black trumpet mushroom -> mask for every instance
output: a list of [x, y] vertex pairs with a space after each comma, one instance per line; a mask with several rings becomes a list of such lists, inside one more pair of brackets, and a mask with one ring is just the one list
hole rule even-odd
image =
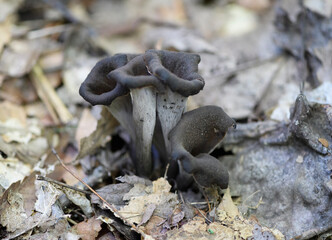
[[179, 169], [183, 169], [185, 173], [193, 176], [200, 185], [205, 186], [216, 184], [225, 189], [228, 183], [228, 174], [219, 161], [208, 154], [223, 138], [229, 127], [235, 126], [235, 122], [219, 107], [207, 106], [185, 113], [187, 97], [198, 93], [204, 86], [204, 80], [198, 73], [198, 64], [201, 58], [197, 54], [159, 50], [149, 50], [145, 53], [140, 55], [130, 54], [117, 54], [99, 61], [91, 71], [80, 87], [80, 93], [82, 97], [93, 105], [106, 105], [113, 115], [128, 132], [135, 145], [135, 154], [134, 158], [137, 174], [141, 176], [150, 176], [153, 169], [151, 153], [152, 143], [156, 145], [161, 154], [165, 164], [170, 163], [169, 175], [177, 174], [178, 160], [180, 161]]
[[205, 106], [185, 113], [179, 122], [172, 130], [169, 135], [171, 146], [171, 155], [173, 161], [179, 161], [184, 171], [192, 175], [201, 186], [219, 185], [222, 188], [226, 188], [228, 184], [228, 174], [220, 162], [212, 156], [208, 155], [222, 140], [230, 127], [236, 128], [236, 122], [224, 112], [222, 108], [215, 106]]
[[133, 117], [136, 124], [136, 141], [137, 168], [138, 174], [148, 176], [152, 171], [151, 148], [157, 119], [161, 127], [166, 155], [170, 153], [169, 142], [167, 136], [170, 131], [180, 119], [185, 109], [187, 96], [198, 93], [204, 86], [204, 80], [197, 72], [200, 59], [199, 55], [188, 53], [181, 53], [162, 50], [148, 50], [145, 54], [137, 56], [125, 65], [109, 73], [108, 77], [115, 80], [123, 86], [129, 89], [132, 98], [133, 112]]

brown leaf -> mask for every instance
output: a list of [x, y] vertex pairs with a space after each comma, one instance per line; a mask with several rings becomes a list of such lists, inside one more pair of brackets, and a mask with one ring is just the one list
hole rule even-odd
[[[155, 212], [158, 212], [158, 215], [165, 218], [173, 213], [173, 209], [177, 206], [178, 202], [177, 195], [170, 192], [171, 186], [165, 178], [160, 178], [153, 182], [153, 186], [145, 186], [141, 184], [135, 184], [134, 186], [127, 195], [131, 197], [130, 198], [128, 205], [122, 207], [119, 211], [123, 216], [123, 217], [127, 218], [130, 223], [138, 223], [142, 222], [142, 217], [145, 211], [147, 203], [156, 205]], [[129, 199], [125, 196], [124, 196], [124, 199]], [[141, 191], [137, 191], [138, 188]]]
[[162, 231], [163, 227], [162, 228], [162, 223], [165, 222], [165, 219], [158, 216], [152, 216], [146, 225], [145, 228], [144, 232], [147, 234], [157, 238], [157, 237], [162, 235]]
[[[8, 239], [16, 237], [32, 229], [38, 225], [47, 222], [49, 219], [49, 213], [51, 213], [51, 208], [57, 199], [58, 195], [51, 190], [45, 184], [44, 188], [38, 188], [39, 193], [36, 197], [35, 180], [35, 173], [33, 173], [22, 181], [22, 183], [18, 182], [11, 185], [4, 193], [0, 200], [0, 224], [5, 227], [5, 229], [8, 233], [7, 235]], [[35, 212], [35, 205], [40, 207]]]
[[12, 77], [21, 77], [30, 71], [36, 62], [41, 52], [41, 44], [39, 40], [30, 41], [24, 40], [13, 40], [4, 50], [0, 60], [0, 71]]
[[89, 137], [96, 129], [97, 125], [97, 121], [91, 113], [89, 109], [84, 109], [77, 128], [75, 138], [78, 143], [80, 143], [80, 140], [86, 137]]
[[101, 118], [98, 121], [96, 130], [89, 136], [82, 139], [81, 138], [80, 145], [80, 151], [76, 159], [80, 159], [90, 154], [93, 154], [97, 149], [103, 145], [109, 140], [109, 136], [114, 130], [114, 129], [118, 124], [118, 123], [108, 110], [104, 107], [101, 114]]
[[85, 221], [84, 221], [74, 226], [74, 230], [75, 228], [79, 236], [81, 236], [82, 240], [95, 240], [98, 235], [100, 230], [101, 230], [101, 226], [102, 222], [94, 217], [93, 217]]
[[36, 92], [31, 82], [26, 78], [12, 78], [4, 81], [1, 88], [3, 92], [2, 97], [3, 95], [3, 99], [8, 100], [8, 101], [22, 104], [23, 103], [30, 103], [36, 101], [38, 97]]
[[141, 221], [138, 226], [140, 226], [148, 222], [150, 219], [153, 213], [156, 208], [156, 205], [154, 204], [149, 204], [146, 208]]
[[328, 148], [329, 146], [329, 142], [324, 138], [320, 138], [318, 139], [319, 141], [323, 146]]
[[11, 103], [11, 102], [6, 101], [0, 103], [0, 122], [5, 123], [8, 121], [17, 121], [20, 127], [25, 127], [26, 125], [26, 114], [24, 109], [22, 106]]

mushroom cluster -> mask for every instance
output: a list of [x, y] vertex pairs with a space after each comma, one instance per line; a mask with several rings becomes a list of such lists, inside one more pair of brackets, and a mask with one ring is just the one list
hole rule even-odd
[[204, 80], [198, 73], [198, 64], [200, 60], [200, 56], [196, 54], [161, 50], [149, 50], [142, 54], [117, 54], [99, 61], [91, 71], [80, 87], [80, 95], [87, 101], [93, 105], [106, 105], [113, 115], [128, 132], [135, 145], [135, 154], [134, 158], [137, 174], [141, 176], [150, 176], [153, 170], [151, 151], [153, 144], [157, 148], [165, 164], [170, 164], [169, 176], [180, 179], [184, 175], [188, 182], [192, 177], [201, 185], [206, 187], [215, 184], [225, 189], [228, 184], [228, 174], [219, 161], [209, 154], [223, 138], [230, 126], [235, 127], [235, 122], [221, 108], [214, 106], [205, 106], [186, 113], [186, 103], [188, 96], [196, 94], [204, 88]]

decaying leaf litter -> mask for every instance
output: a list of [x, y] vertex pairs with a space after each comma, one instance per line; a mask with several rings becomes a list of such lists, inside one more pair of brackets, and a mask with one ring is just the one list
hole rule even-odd
[[[162, 239], [240, 239], [292, 238], [307, 239], [320, 235], [321, 240], [330, 237], [332, 212], [331, 207], [331, 182], [330, 177], [332, 166], [329, 150], [331, 143], [331, 112], [330, 47], [331, 1], [305, 1], [301, 4], [288, 1], [187, 1], [181, 0], [165, 1], [79, 1], [4, 1], [0, 2], [0, 52], [1, 113], [0, 164], [1, 206], [0, 210], [1, 238], [6, 239], [134, 239], [138, 237]], [[185, 192], [171, 190], [171, 186], [163, 176], [165, 172], [155, 172], [154, 181], [136, 177], [128, 148], [130, 141], [129, 136], [108, 111], [98, 106], [90, 107], [78, 94], [79, 87], [97, 61], [114, 53], [141, 53], [152, 48], [198, 53], [202, 58], [198, 71], [205, 79], [204, 90], [188, 100], [188, 110], [211, 104], [221, 106], [228, 114], [239, 122], [237, 130], [231, 131], [221, 145], [211, 154], [223, 160], [230, 173], [230, 188], [222, 195], [214, 189], [199, 190], [192, 188]], [[76, 190], [85, 187], [57, 162], [50, 150], [54, 147], [69, 170], [95, 189], [99, 195], [116, 209], [111, 210], [96, 195]], [[303, 91], [305, 98], [298, 98], [298, 104], [294, 105], [300, 91], [299, 84], [306, 79]], [[57, 180], [75, 188], [71, 190], [52, 181]], [[236, 207], [231, 196], [237, 197]]]

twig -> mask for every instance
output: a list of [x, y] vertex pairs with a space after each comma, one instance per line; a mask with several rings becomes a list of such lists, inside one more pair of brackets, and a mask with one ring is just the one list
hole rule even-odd
[[47, 105], [48, 109], [54, 118], [55, 111], [62, 123], [66, 123], [70, 121], [73, 117], [72, 116], [68, 110], [65, 105], [59, 97], [43, 72], [43, 71], [39, 64], [37, 63], [33, 68], [31, 73], [33, 81], [37, 89], [38, 95], [42, 98], [43, 102]]
[[207, 201], [203, 202], [191, 202], [188, 204], [193, 205], [207, 205], [209, 203], [213, 203], [213, 201], [205, 202]]
[[39, 180], [46, 181], [51, 183], [56, 184], [63, 187], [71, 189], [75, 191], [82, 192], [80, 193], [89, 194], [90, 196], [91, 192], [80, 189], [69, 185], [55, 180], [50, 178], [39, 175], [38, 174], [36, 179]]
[[60, 121], [51, 103], [46, 94], [43, 90], [41, 86], [40, 81], [37, 80], [37, 77], [32, 77], [31, 79], [34, 86], [36, 90], [39, 97], [45, 105], [47, 109], [50, 114], [52, 119], [56, 125], [59, 125], [60, 123]]
[[169, 167], [169, 164], [167, 164], [166, 169], [164, 174], [164, 178], [167, 179], [167, 175]]
[[197, 211], [198, 209], [198, 212], [202, 215], [204, 219], [208, 221], [210, 223], [212, 223], [212, 221], [205, 216], [200, 209], [196, 208]]
[[65, 219], [73, 225], [76, 225], [77, 223], [77, 222], [73, 220], [69, 217], [68, 217]]
[[208, 206], [208, 209], [210, 213], [211, 211], [211, 207], [210, 202], [202, 186], [199, 184], [194, 175], [192, 176], [198, 187], [200, 191], [203, 195], [205, 199]]
[[243, 202], [243, 205], [251, 209], [256, 209], [260, 206], [258, 205], [264, 204], [264, 202], [262, 200], [263, 197], [261, 196], [258, 202], [255, 206], [249, 206], [245, 204], [245, 203], [248, 199], [252, 197], [256, 194], [260, 192], [260, 190], [257, 190], [257, 191], [248, 196]]
[[54, 148], [52, 148], [52, 152], [63, 167], [74, 177], [83, 184], [93, 193], [104, 203], [107, 207], [125, 223], [131, 226], [131, 228], [135, 230], [136, 232], [141, 234], [144, 238], [146, 234], [141, 230], [134, 225], [128, 222], [125, 217], [123, 217], [121, 213], [113, 206], [109, 203], [102, 197], [92, 188], [79, 177], [70, 170], [64, 163], [61, 159], [58, 154]]
[[27, 38], [29, 39], [33, 39], [40, 38], [55, 34], [61, 33], [69, 29], [70, 25], [66, 24], [62, 25], [60, 25], [49, 27], [44, 28], [36, 30], [31, 31], [27, 34]]

